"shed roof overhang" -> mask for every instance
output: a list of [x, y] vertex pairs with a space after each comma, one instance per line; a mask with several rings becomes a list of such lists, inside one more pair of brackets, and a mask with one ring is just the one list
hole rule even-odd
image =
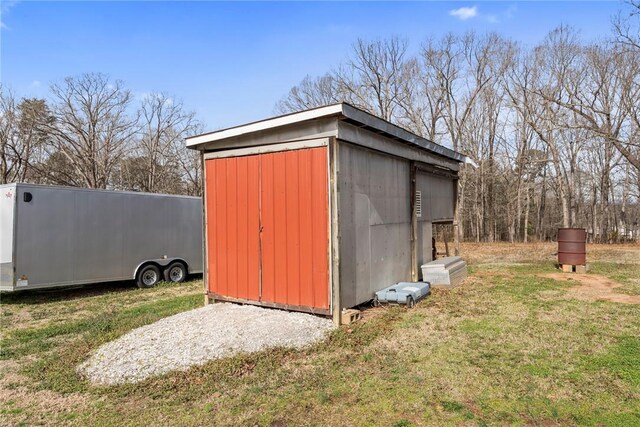
[[[307, 122], [333, 118], [382, 135], [393, 140], [456, 162], [475, 164], [467, 156], [414, 134], [400, 127], [346, 103], [339, 103], [275, 117], [259, 121], [194, 136], [186, 139], [187, 148], [203, 151], [215, 150], [223, 140], [230, 140], [245, 137], [251, 134], [256, 134]], [[336, 126], [336, 137], [339, 137]]]

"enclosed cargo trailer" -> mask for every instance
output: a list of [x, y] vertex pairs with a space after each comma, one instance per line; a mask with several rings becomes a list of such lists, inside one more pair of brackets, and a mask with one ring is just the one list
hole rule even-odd
[[188, 274], [202, 273], [202, 200], [196, 197], [25, 184], [0, 184], [0, 290], [7, 291], [58, 287], [62, 286], [134, 279], [139, 287], [152, 287], [163, 278], [169, 281], [182, 282]]

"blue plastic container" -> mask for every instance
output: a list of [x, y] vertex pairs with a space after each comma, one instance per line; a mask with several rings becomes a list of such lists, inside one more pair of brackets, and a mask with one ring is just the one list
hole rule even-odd
[[381, 290], [375, 293], [374, 301], [374, 305], [377, 305], [381, 303], [393, 303], [404, 304], [411, 308], [414, 306], [416, 302], [428, 295], [430, 291], [430, 284], [427, 282], [401, 282]]

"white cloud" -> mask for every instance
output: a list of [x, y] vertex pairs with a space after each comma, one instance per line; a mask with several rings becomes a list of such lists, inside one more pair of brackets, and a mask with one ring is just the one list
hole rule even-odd
[[505, 17], [509, 19], [513, 18], [518, 9], [516, 5], [510, 5], [505, 12]]
[[478, 9], [476, 5], [472, 7], [463, 7], [455, 9], [449, 11], [449, 15], [453, 16], [461, 20], [466, 20], [474, 17], [478, 15]]
[[33, 82], [32, 80], [31, 87], [36, 88], [41, 86], [41, 82], [38, 80], [34, 80]]
[[0, 1], [0, 29], [6, 30], [10, 30], [10, 27], [7, 26], [4, 21], [2, 15], [7, 15], [12, 8], [16, 6], [19, 2], [14, 0], [4, 0]]
[[486, 18], [489, 23], [493, 23], [494, 24], [499, 22], [499, 20], [497, 16], [492, 14], [488, 14], [490, 15], [486, 15]]
[[0, 12], [4, 12], [3, 13], [7, 12], [17, 4], [20, 2], [16, 0], [3, 0], [0, 4]]

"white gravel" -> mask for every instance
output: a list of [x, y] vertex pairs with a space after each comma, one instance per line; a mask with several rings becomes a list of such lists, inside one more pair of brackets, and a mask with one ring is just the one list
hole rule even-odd
[[301, 348], [323, 339], [327, 331], [333, 328], [331, 320], [312, 315], [258, 307], [254, 306], [223, 303], [218, 303], [175, 315], [136, 329], [117, 339], [102, 346], [85, 362], [78, 367], [78, 372], [94, 383], [105, 384], [117, 384], [136, 381], [175, 370], [185, 370], [192, 366], [202, 364], [210, 360], [242, 353], [249, 353], [275, 347]]

